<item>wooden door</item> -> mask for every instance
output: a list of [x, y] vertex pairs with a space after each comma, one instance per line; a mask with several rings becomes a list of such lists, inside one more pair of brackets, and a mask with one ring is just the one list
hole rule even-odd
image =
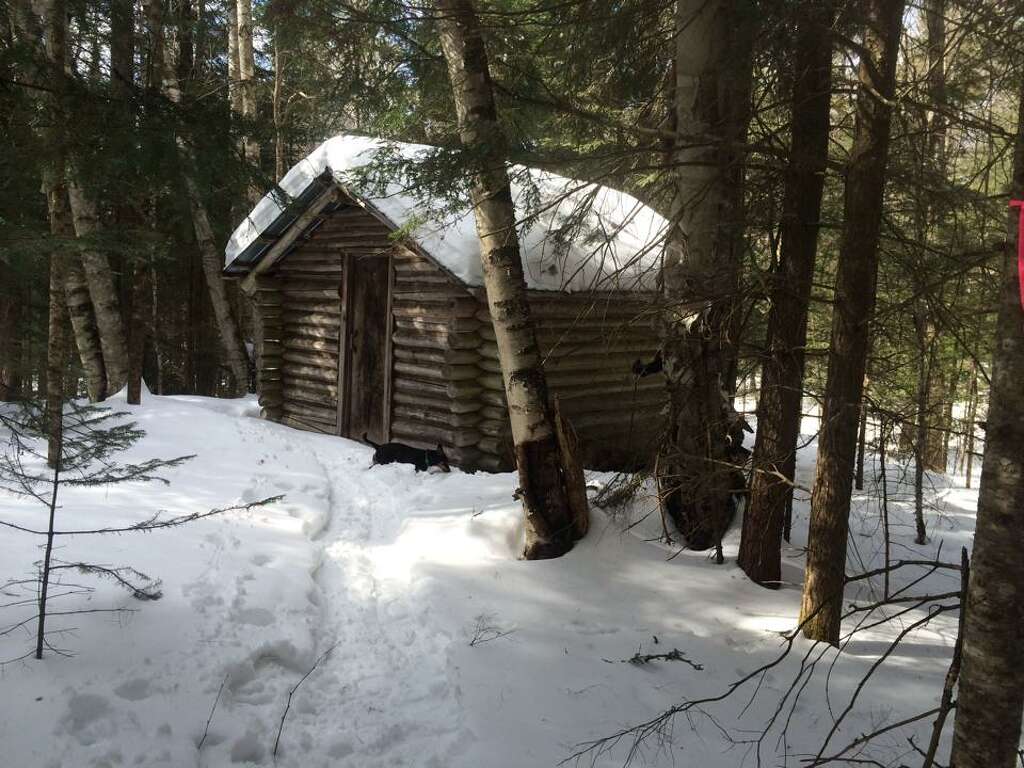
[[373, 442], [387, 442], [387, 418], [390, 404], [388, 388], [390, 365], [388, 358], [391, 327], [389, 301], [390, 261], [388, 257], [368, 257], [348, 256], [345, 316], [347, 348], [344, 358], [347, 371], [340, 396], [344, 399], [343, 435], [360, 441], [366, 433]]

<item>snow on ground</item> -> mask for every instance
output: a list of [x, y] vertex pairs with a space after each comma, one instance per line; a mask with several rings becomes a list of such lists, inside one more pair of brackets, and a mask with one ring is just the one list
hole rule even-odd
[[[276, 766], [396, 766], [516, 768], [556, 765], [583, 743], [649, 719], [679, 701], [718, 694], [735, 680], [777, 656], [798, 612], [808, 504], [796, 503], [793, 544], [786, 549], [785, 588], [771, 592], [750, 584], [734, 564], [738, 524], [726, 543], [727, 566], [651, 541], [661, 528], [648, 498], [609, 514], [596, 511], [591, 533], [567, 557], [530, 564], [516, 559], [521, 531], [513, 475], [417, 474], [408, 466], [369, 467], [370, 449], [347, 440], [308, 434], [257, 419], [254, 401], [150, 396], [142, 407], [126, 407], [147, 433], [126, 458], [198, 456], [166, 475], [170, 485], [138, 484], [68, 491], [59, 514], [65, 527], [128, 524], [158, 509], [179, 514], [285, 494], [279, 503], [162, 532], [62, 540], [59, 557], [135, 567], [164, 581], [164, 599], [143, 604], [100, 582], [91, 597], [66, 597], [55, 609], [131, 607], [129, 616], [106, 613], [54, 617], [55, 643], [72, 654], [5, 665], [0, 676], [0, 763], [21, 768], [128, 766], [268, 766], [289, 691], [322, 659], [292, 696]], [[898, 629], [884, 626], [857, 635], [841, 656], [798, 639], [790, 656], [768, 673], [749, 707], [753, 690], [678, 717], [667, 738], [647, 741], [637, 765], [754, 766], [757, 756], [750, 745], [798, 674], [805, 654], [824, 657], [800, 696], [783, 739], [777, 724], [760, 747], [764, 765], [800, 765], [799, 756], [816, 753], [833, 720]], [[954, 613], [911, 635], [873, 680], [829, 749], [835, 751], [860, 734], [936, 706], [955, 630]], [[889, 470], [895, 556], [958, 558], [959, 547], [970, 544], [976, 496], [959, 478], [930, 478], [929, 546], [914, 548], [907, 484], [896, 486], [902, 467]], [[879, 565], [882, 555], [879, 515], [871, 484], [853, 505], [849, 573]], [[30, 574], [39, 543], [25, 534], [6, 532], [0, 538], [0, 582]], [[885, 735], [865, 754], [885, 765], [927, 741], [929, 720]], [[0, 495], [0, 520], [43, 526], [43, 508]], [[682, 662], [622, 663], [636, 653], [664, 653], [676, 648], [703, 669]], [[0, 638], [0, 659], [21, 656], [32, 639], [19, 632]], [[958, 577], [939, 572], [913, 588], [914, 592], [956, 590]], [[814, 444], [801, 451], [798, 482], [811, 485]], [[622, 766], [626, 742], [593, 764]], [[20, 620], [19, 608], [3, 608], [0, 626]], [[878, 581], [848, 596], [868, 600]]]

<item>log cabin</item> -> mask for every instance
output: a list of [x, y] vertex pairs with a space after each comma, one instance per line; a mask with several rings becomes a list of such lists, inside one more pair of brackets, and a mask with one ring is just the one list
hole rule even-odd
[[[414, 170], [440, 150], [349, 135], [331, 138], [289, 171], [274, 192], [264, 197], [236, 230], [227, 245], [225, 275], [238, 279], [253, 302], [259, 404], [264, 418], [300, 429], [377, 442], [396, 441], [424, 448], [442, 445], [452, 464], [468, 470], [504, 471], [514, 467], [503, 381], [484, 289], [474, 218], [469, 204], [416, 190]], [[638, 378], [631, 369], [635, 360], [652, 358], [659, 347], [654, 319], [665, 220], [629, 195], [599, 185], [567, 179], [548, 172], [513, 166], [511, 172], [531, 314], [535, 320], [550, 391], [579, 436], [585, 466], [598, 469], [629, 469], [645, 463], [659, 434], [667, 395], [660, 377]]]

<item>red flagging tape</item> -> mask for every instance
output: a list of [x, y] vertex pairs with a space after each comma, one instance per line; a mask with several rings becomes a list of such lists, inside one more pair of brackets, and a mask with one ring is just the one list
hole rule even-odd
[[1020, 297], [1022, 309], [1024, 309], [1024, 200], [1011, 200], [1009, 206], [1019, 208], [1018, 247], [1018, 272]]

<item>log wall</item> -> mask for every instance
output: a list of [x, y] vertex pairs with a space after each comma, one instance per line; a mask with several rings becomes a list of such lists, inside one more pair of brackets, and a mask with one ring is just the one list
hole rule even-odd
[[341, 304], [339, 292], [343, 276], [343, 253], [333, 240], [344, 231], [350, 220], [350, 208], [343, 208], [326, 216], [309, 237], [298, 242], [294, 248], [276, 267], [273, 275], [281, 297], [281, 367], [282, 409], [281, 422], [298, 428], [337, 435], [338, 370]]
[[[666, 397], [664, 383], [660, 375], [637, 380], [631, 370], [634, 360], [653, 358], [659, 346], [652, 322], [651, 306], [637, 295], [605, 294], [578, 296], [531, 290], [529, 297], [551, 396], [558, 397], [563, 412], [580, 436], [585, 466], [600, 469], [622, 469], [640, 465], [652, 455], [652, 443], [658, 436]], [[487, 308], [482, 306], [477, 316], [481, 323], [480, 365], [483, 406], [479, 428], [483, 436], [479, 445], [483, 455], [480, 466], [487, 469], [506, 469], [512, 466], [511, 442], [499, 359]]]
[[480, 455], [477, 445], [481, 436], [477, 428], [481, 406], [479, 376], [480, 323], [476, 316], [479, 306], [477, 299], [430, 260], [400, 245], [393, 250], [394, 273], [392, 295], [393, 332], [392, 408], [391, 429], [393, 440], [428, 448], [442, 443], [450, 460], [466, 468], [476, 468]]
[[[374, 258], [390, 254], [393, 267], [391, 295], [391, 360], [389, 369], [390, 409], [385, 420], [390, 439], [421, 447], [443, 446], [451, 461], [467, 469], [507, 470], [513, 467], [510, 432], [497, 347], [482, 290], [470, 291], [428, 258], [390, 239], [389, 228], [358, 205], [344, 205], [324, 217], [257, 285], [256, 299], [264, 331], [259, 379], [260, 403], [265, 417], [299, 428], [334, 434], [344, 433], [339, 427], [338, 392], [348, 385], [339, 381], [339, 343], [344, 334], [341, 296], [346, 258]], [[636, 358], [651, 359], [657, 351], [657, 338], [644, 297], [633, 294], [572, 295], [533, 291], [530, 298], [550, 389], [581, 438], [585, 465], [596, 468], [625, 468], [639, 464], [652, 454], [650, 442], [657, 437], [666, 393], [660, 376], [636, 381], [630, 369]]]

